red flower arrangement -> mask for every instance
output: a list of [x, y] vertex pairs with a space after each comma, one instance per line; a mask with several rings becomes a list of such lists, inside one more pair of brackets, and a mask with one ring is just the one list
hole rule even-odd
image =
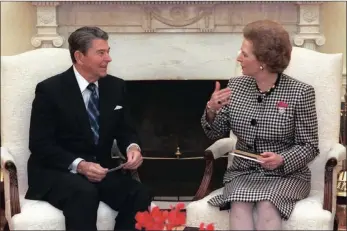
[[[135, 217], [136, 221], [135, 228], [139, 230], [183, 230], [186, 222], [186, 213], [183, 211], [184, 207], [184, 203], [178, 203], [175, 207], [171, 206], [171, 210], [169, 211], [165, 210], [161, 211], [158, 206], [153, 207], [150, 212], [146, 211], [142, 212], [138, 212]], [[213, 224], [207, 224], [205, 228], [205, 223], [201, 223], [199, 229], [200, 230], [214, 230]]]

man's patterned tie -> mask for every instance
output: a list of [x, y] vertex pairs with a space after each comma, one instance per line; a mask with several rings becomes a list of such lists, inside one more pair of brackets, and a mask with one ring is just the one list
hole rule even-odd
[[91, 129], [94, 135], [94, 142], [97, 146], [99, 139], [99, 98], [98, 93], [96, 89], [96, 85], [94, 83], [90, 83], [87, 88], [87, 89], [91, 91], [91, 93], [87, 108], [87, 111], [89, 116], [89, 120], [91, 125]]

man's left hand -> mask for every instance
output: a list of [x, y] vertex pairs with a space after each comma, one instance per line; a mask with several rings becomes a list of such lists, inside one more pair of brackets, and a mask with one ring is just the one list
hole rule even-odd
[[273, 170], [279, 167], [283, 164], [283, 157], [275, 153], [271, 152], [265, 152], [259, 155], [262, 156], [258, 159], [264, 163], [261, 163], [262, 167], [269, 170]]
[[128, 161], [125, 163], [123, 168], [126, 169], [136, 169], [142, 164], [143, 160], [141, 153], [138, 148], [134, 147], [132, 147], [128, 150], [127, 155]]

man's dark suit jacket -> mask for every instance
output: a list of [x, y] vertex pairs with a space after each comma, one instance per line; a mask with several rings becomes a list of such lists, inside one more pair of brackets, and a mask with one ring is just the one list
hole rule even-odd
[[[112, 167], [111, 154], [111, 149], [115, 138], [121, 152], [125, 154], [127, 147], [132, 143], [140, 144], [137, 136], [129, 121], [125, 92], [125, 82], [118, 78], [109, 75], [99, 79], [98, 84], [99, 88], [100, 112], [99, 124], [100, 128], [99, 133], [99, 143], [96, 147], [93, 142], [93, 135], [91, 130], [88, 116], [81, 92], [79, 87], [72, 66], [67, 71], [47, 79], [39, 83], [36, 88], [35, 97], [33, 102], [32, 109], [29, 139], [29, 148], [31, 152], [28, 162], [28, 178], [29, 188], [26, 195], [26, 199], [41, 199], [54, 183], [56, 183], [60, 174], [69, 172], [69, 167], [74, 160], [78, 157], [82, 158], [88, 161], [99, 162], [101, 166], [110, 168]], [[122, 109], [115, 110], [116, 106], [122, 106]]]

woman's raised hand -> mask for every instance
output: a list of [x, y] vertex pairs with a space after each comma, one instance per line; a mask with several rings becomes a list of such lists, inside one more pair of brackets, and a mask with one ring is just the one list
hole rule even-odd
[[214, 91], [210, 99], [207, 104], [208, 108], [213, 111], [215, 111], [215, 112], [219, 110], [225, 105], [229, 104], [231, 96], [231, 90], [229, 87], [223, 88], [225, 89], [220, 89], [220, 84], [217, 80], [216, 82]]

